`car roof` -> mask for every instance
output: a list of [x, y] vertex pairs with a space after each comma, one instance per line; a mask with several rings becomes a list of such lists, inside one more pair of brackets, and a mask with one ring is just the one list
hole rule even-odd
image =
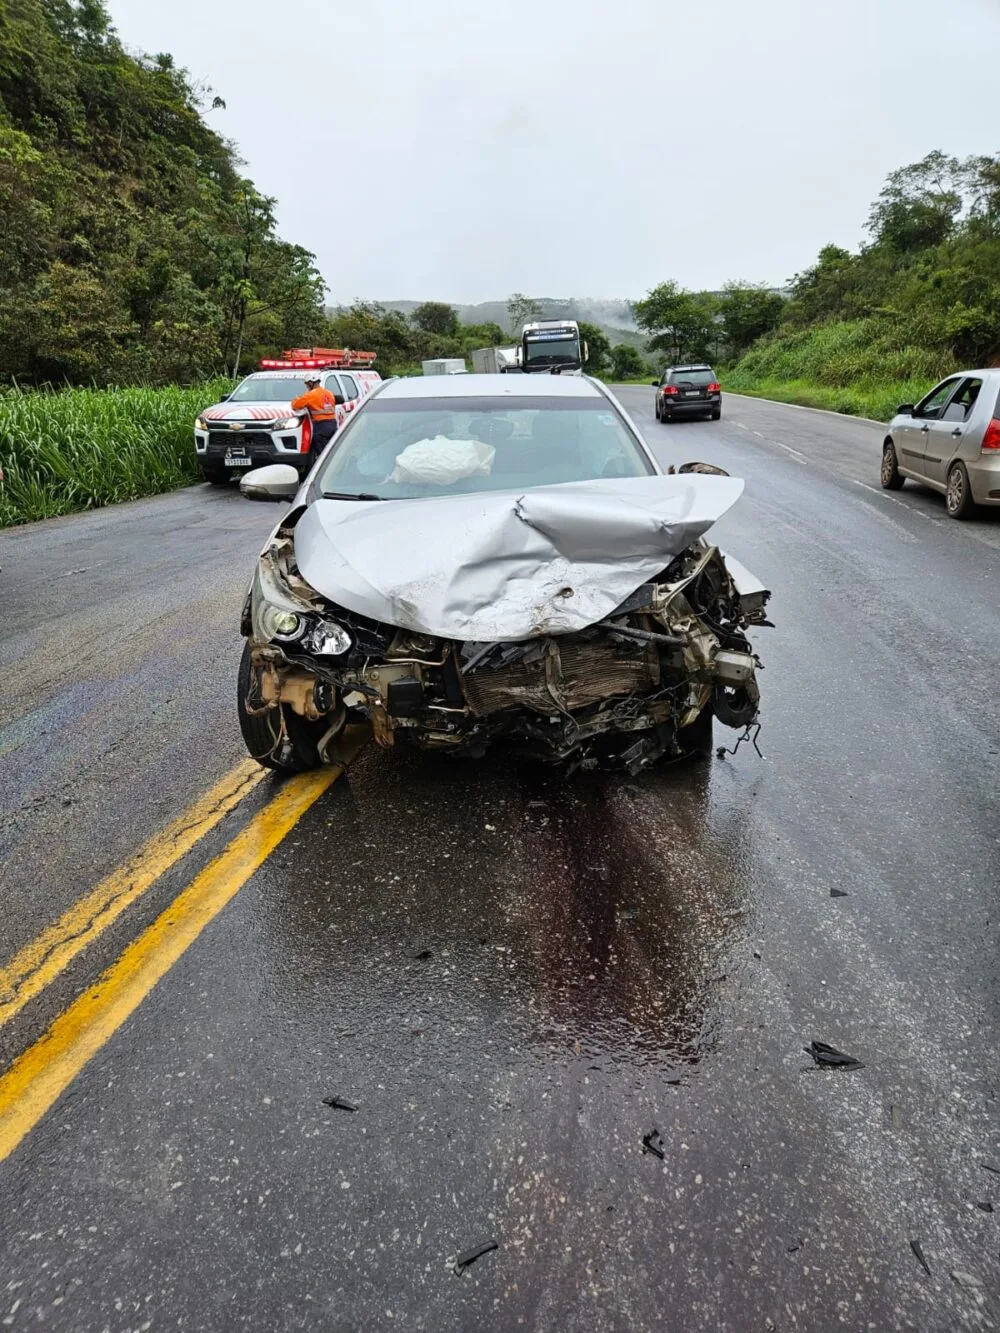
[[513, 379], [504, 375], [484, 374], [451, 375], [406, 377], [388, 381], [379, 392], [379, 399], [417, 399], [455, 397], [495, 397], [499, 399], [506, 397], [592, 398], [605, 396], [594, 380], [584, 376], [536, 374], [522, 374]]
[[708, 363], [693, 363], [683, 365], [671, 366], [666, 369], [671, 372], [675, 371], [694, 370], [711, 370], [712, 368]]

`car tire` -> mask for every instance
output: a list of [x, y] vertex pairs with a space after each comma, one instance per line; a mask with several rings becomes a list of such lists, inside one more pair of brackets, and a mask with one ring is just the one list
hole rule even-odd
[[654, 408], [656, 420], [659, 421], [661, 420], [661, 415], [659, 401], [658, 396], [657, 396], [654, 403]]
[[976, 507], [972, 497], [971, 487], [967, 471], [963, 463], [957, 460], [950, 466], [947, 477], [946, 510], [950, 518], [961, 520], [971, 517]]
[[203, 468], [202, 473], [204, 480], [209, 484], [215, 486], [224, 486], [229, 484], [229, 474], [226, 469], [212, 468]]
[[714, 410], [711, 414], [711, 419], [717, 421], [721, 419], [721, 408], [717, 410]]
[[[302, 772], [319, 767], [322, 762], [317, 745], [327, 727], [323, 721], [313, 723], [303, 718], [287, 707], [278, 706], [263, 713], [249, 713], [246, 706], [251, 687], [252, 663], [250, 644], [246, 641], [240, 663], [237, 686], [237, 700], [240, 728], [248, 753], [263, 767], [284, 772]], [[285, 730], [290, 745], [280, 757], [276, 753], [281, 734], [281, 713], [284, 717]]]
[[679, 728], [677, 732], [677, 742], [684, 755], [692, 759], [710, 757], [713, 748], [714, 722], [713, 708], [710, 702], [702, 711], [694, 722], [685, 727]]
[[883, 449], [880, 477], [882, 488], [886, 490], [898, 490], [903, 486], [905, 478], [899, 472], [897, 458], [894, 445], [891, 440], [886, 440], [884, 444]]

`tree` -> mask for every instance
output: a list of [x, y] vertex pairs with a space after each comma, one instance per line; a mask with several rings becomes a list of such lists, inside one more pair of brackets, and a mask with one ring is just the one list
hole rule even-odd
[[416, 307], [410, 314], [411, 322], [422, 331], [443, 336], [456, 336], [459, 331], [459, 320], [457, 312], [452, 306], [442, 302], [428, 301]]
[[648, 345], [649, 349], [664, 352], [671, 361], [682, 362], [691, 358], [704, 358], [710, 355], [718, 334], [711, 306], [703, 294], [695, 294], [681, 289], [674, 281], [666, 281], [651, 289], [643, 299], [633, 305], [635, 319], [640, 328], [651, 335]]
[[892, 172], [870, 212], [868, 228], [877, 243], [902, 253], [912, 252], [939, 244], [951, 234], [963, 205], [963, 192], [968, 184], [968, 169], [957, 159], [935, 150], [919, 162]]
[[520, 335], [524, 323], [538, 320], [541, 316], [541, 307], [539, 303], [521, 293], [514, 293], [507, 299], [507, 309], [510, 334], [516, 338]]
[[726, 284], [719, 302], [719, 309], [724, 340], [730, 356], [738, 358], [759, 338], [777, 327], [787, 300], [780, 294], [764, 286], [743, 282], [731, 282]]
[[816, 264], [793, 278], [791, 285], [791, 304], [789, 312], [800, 323], [807, 324], [838, 313], [843, 317], [844, 306], [849, 292], [854, 289], [858, 268], [858, 260], [843, 248], [830, 244], [820, 250]]
[[621, 343], [611, 348], [611, 357], [612, 375], [615, 381], [622, 381], [644, 375], [647, 369], [646, 364], [637, 349], [633, 345]]
[[588, 357], [583, 367], [584, 373], [600, 378], [606, 374], [610, 367], [611, 346], [608, 338], [599, 326], [583, 321], [578, 321], [580, 330], [581, 342], [587, 343]]

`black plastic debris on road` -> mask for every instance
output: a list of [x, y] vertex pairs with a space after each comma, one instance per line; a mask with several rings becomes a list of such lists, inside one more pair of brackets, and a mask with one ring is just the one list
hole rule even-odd
[[824, 1042], [814, 1040], [807, 1046], [803, 1048], [806, 1053], [811, 1055], [816, 1064], [823, 1067], [834, 1067], [846, 1070], [850, 1070], [864, 1068], [864, 1064], [855, 1058]]
[[927, 1274], [931, 1276], [931, 1270], [918, 1240], [910, 1239], [910, 1247], [913, 1253]]
[[427, 961], [433, 957], [432, 951], [429, 949], [424, 949], [414, 955], [413, 956], [415, 961]]
[[359, 1108], [349, 1101], [338, 1096], [332, 1096], [323, 1099], [323, 1104], [331, 1108], [351, 1112], [356, 1112]]
[[977, 1201], [975, 1205], [977, 1209], [978, 1209], [985, 1213], [991, 1214], [995, 1211], [994, 1206], [990, 1201]]
[[499, 1248], [497, 1241], [488, 1241], [471, 1248], [457, 1255], [454, 1264], [456, 1273], [461, 1273], [472, 1264], [485, 1255]]
[[993, 1174], [1000, 1176], [1000, 1167], [985, 1163], [979, 1163], [982, 1169]]
[[652, 1154], [661, 1160], [665, 1160], [665, 1153], [663, 1147], [663, 1141], [658, 1131], [654, 1128], [651, 1132], [645, 1135], [642, 1140], [643, 1148], [643, 1152]]
[[849, 896], [848, 892], [840, 889], [830, 888], [830, 898], [840, 898]]

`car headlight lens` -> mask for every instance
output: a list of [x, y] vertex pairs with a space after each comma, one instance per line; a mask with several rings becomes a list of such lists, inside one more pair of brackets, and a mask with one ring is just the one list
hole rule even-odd
[[206, 424], [202, 417], [198, 416], [194, 424], [194, 428], [199, 431], [203, 432], [207, 430]]
[[352, 645], [352, 637], [345, 628], [333, 621], [321, 620], [310, 635], [308, 646], [311, 651], [318, 655], [339, 656], [348, 652]]
[[265, 602], [260, 608], [260, 626], [267, 638], [285, 641], [294, 641], [304, 633], [306, 626], [305, 618], [296, 613], [282, 609]]
[[286, 430], [295, 429], [301, 424], [299, 417], [291, 416], [271, 423], [271, 428], [278, 430]]

